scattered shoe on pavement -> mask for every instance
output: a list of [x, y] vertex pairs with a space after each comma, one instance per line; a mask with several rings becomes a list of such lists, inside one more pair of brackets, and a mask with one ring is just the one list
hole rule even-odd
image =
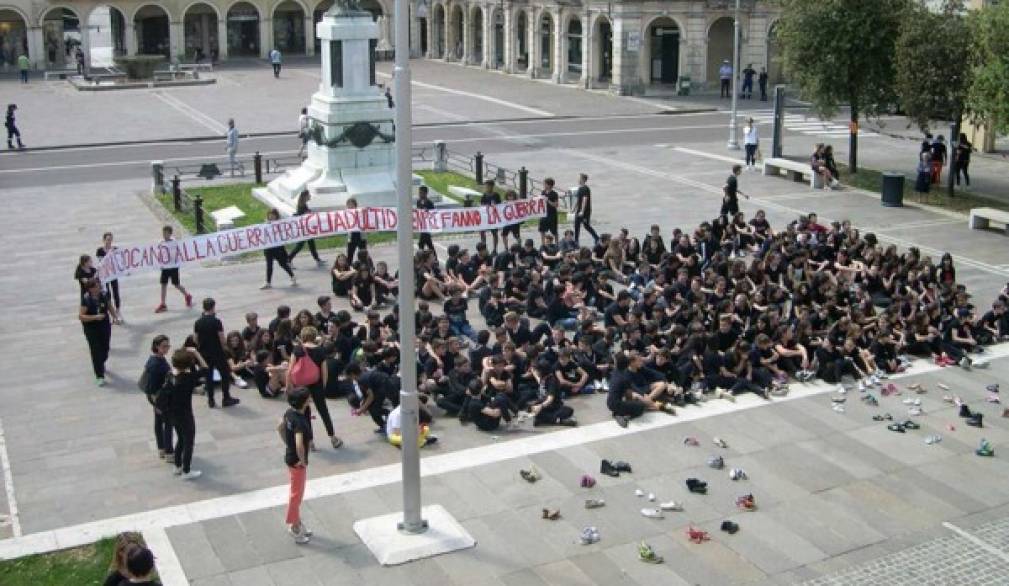
[[663, 557], [656, 554], [651, 546], [643, 541], [641, 541], [638, 546], [638, 558], [645, 563], [660, 564], [664, 561]]
[[712, 441], [717, 446], [723, 448], [728, 448], [728, 446], [726, 442], [722, 439], [718, 437], [714, 437]]
[[605, 500], [600, 498], [593, 499], [586, 499], [583, 506], [587, 509], [593, 509], [600, 508], [605, 506]]
[[982, 438], [980, 441], [979, 446], [975, 451], [978, 456], [987, 457], [994, 457], [994, 450], [991, 444], [986, 439]]
[[664, 514], [660, 509], [652, 508], [642, 508], [640, 511], [641, 515], [648, 518], [657, 519], [664, 519]]
[[554, 509], [542, 508], [542, 518], [553, 521], [561, 518], [561, 514], [559, 509]]
[[696, 494], [707, 494], [707, 483], [701, 480], [694, 478], [688, 478], [686, 481], [686, 485], [689, 491]]
[[602, 460], [600, 467], [600, 473], [613, 477], [619, 477], [620, 473], [612, 464], [609, 460]]
[[683, 509], [682, 504], [675, 501], [667, 501], [659, 505], [659, 508], [664, 511], [682, 511]]
[[727, 520], [723, 521], [720, 527], [722, 531], [730, 534], [735, 534], [739, 529], [739, 525], [732, 521]]
[[528, 469], [520, 469], [520, 475], [522, 479], [530, 483], [534, 483], [538, 481], [541, 477], [537, 469], [533, 466]]
[[724, 459], [720, 456], [713, 456], [707, 459], [707, 464], [710, 468], [717, 469], [722, 469], [724, 466]]
[[732, 468], [729, 475], [731, 480], [736, 481], [744, 480], [748, 479], [748, 475], [740, 468]]
[[699, 544], [709, 540], [710, 538], [707, 532], [697, 529], [692, 526], [688, 526], [686, 533], [687, 533], [688, 539], [694, 543]]
[[595, 486], [596, 480], [592, 476], [587, 474], [583, 474], [580, 479], [580, 487], [585, 488], [591, 488]]
[[587, 527], [582, 530], [580, 537], [580, 541], [582, 545], [588, 545], [596, 543], [600, 540], [600, 535], [596, 527]]

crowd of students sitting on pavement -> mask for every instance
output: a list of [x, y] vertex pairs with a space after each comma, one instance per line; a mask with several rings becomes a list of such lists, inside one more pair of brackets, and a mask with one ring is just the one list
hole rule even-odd
[[[759, 210], [750, 221], [741, 213], [719, 217], [689, 230], [663, 231], [657, 224], [639, 239], [625, 230], [600, 236], [592, 247], [580, 247], [569, 230], [558, 243], [550, 231], [540, 234], [540, 244], [519, 237], [497, 253], [481, 241], [472, 252], [453, 244], [443, 259], [430, 249], [416, 253], [418, 354], [416, 359], [423, 425], [444, 414], [488, 432], [529, 419], [536, 425], [577, 425], [574, 410], [581, 394], [608, 393], [607, 406], [621, 425], [650, 409], [674, 414], [677, 407], [714, 397], [729, 399], [747, 391], [766, 398], [787, 392], [789, 380], [838, 383], [848, 376], [862, 391], [905, 369], [911, 357], [926, 357], [940, 364], [970, 368], [975, 354], [1009, 334], [1005, 290], [991, 308], [974, 308], [948, 253], [936, 261], [913, 247], [903, 252], [841, 221], [822, 225], [815, 214], [804, 215], [775, 231]], [[359, 250], [353, 265], [338, 257], [332, 272], [333, 295], [359, 313], [334, 309], [334, 296], [320, 296], [314, 310], [280, 306], [265, 328], [254, 313], [246, 315], [246, 327], [223, 334], [229, 379], [241, 385], [249, 379], [264, 397], [277, 397], [293, 386], [308, 386], [314, 408], [335, 448], [340, 445], [325, 401], [347, 396], [355, 415], [368, 414], [380, 432], [398, 442], [399, 362], [398, 343], [397, 276], [383, 266], [374, 271], [367, 250]], [[482, 324], [470, 324], [471, 304], [478, 310]], [[195, 336], [185, 346], [198, 346]]]

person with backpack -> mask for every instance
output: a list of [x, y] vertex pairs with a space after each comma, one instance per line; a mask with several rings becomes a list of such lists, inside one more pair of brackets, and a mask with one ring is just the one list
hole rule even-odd
[[[344, 442], [335, 435], [334, 427], [326, 402], [325, 390], [329, 376], [325, 349], [317, 345], [318, 331], [312, 325], [302, 328], [299, 337], [301, 343], [294, 347], [287, 375], [286, 387], [289, 394], [294, 388], [307, 388], [316, 410], [323, 421], [326, 432], [330, 439], [333, 448], [340, 448]], [[315, 449], [310, 428], [308, 438], [311, 448]]]
[[172, 388], [166, 401], [168, 416], [177, 438], [174, 450], [175, 475], [185, 480], [194, 480], [202, 475], [201, 471], [191, 469], [196, 430], [192, 402], [193, 393], [198, 381], [200, 370], [206, 366], [200, 364], [203, 360], [198, 353], [189, 349], [184, 348], [176, 351], [172, 356], [172, 371], [168, 378]]
[[145, 394], [147, 400], [153, 408], [154, 420], [154, 432], [159, 458], [165, 461], [174, 462], [173, 429], [170, 418], [169, 403], [170, 390], [166, 388], [171, 371], [171, 367], [166, 357], [171, 348], [170, 340], [167, 335], [159, 334], [153, 340], [151, 346], [151, 354], [146, 361], [142, 375], [138, 385]]
[[309, 408], [309, 400], [311, 396], [308, 390], [301, 386], [288, 392], [287, 399], [290, 407], [280, 421], [277, 430], [285, 446], [285, 455], [284, 460], [289, 472], [290, 484], [286, 520], [288, 531], [297, 544], [308, 544], [312, 532], [303, 525], [300, 515], [300, 507], [304, 496], [307, 479], [308, 454], [311, 434]]

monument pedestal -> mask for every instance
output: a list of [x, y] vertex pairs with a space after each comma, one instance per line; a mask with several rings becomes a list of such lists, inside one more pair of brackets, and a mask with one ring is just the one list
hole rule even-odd
[[396, 565], [476, 546], [476, 541], [450, 513], [440, 505], [422, 507], [421, 517], [427, 521], [428, 527], [424, 533], [410, 534], [399, 531], [397, 524], [403, 517], [402, 512], [361, 520], [354, 523], [353, 528], [355, 532], [376, 558], [381, 565]]
[[307, 157], [301, 166], [270, 182], [267, 187], [254, 190], [253, 195], [268, 206], [277, 208], [283, 217], [294, 214], [300, 193], [306, 189], [312, 194], [311, 208], [318, 211], [343, 208], [352, 196], [360, 206], [394, 206], [396, 202], [395, 179], [395, 135], [393, 125], [393, 111], [375, 83], [375, 52], [380, 30], [368, 12], [347, 10], [336, 3], [317, 25], [317, 36], [322, 40], [322, 81], [308, 108], [309, 119]]

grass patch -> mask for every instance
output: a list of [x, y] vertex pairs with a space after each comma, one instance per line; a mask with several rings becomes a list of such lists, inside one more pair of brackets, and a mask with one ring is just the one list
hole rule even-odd
[[[423, 178], [426, 185], [432, 190], [462, 205], [464, 200], [449, 193], [449, 186], [456, 186], [468, 188], [481, 192], [483, 187], [473, 179], [455, 172], [437, 172], [429, 170], [419, 170], [414, 172]], [[559, 210], [558, 223], [567, 223], [567, 212]], [[538, 225], [538, 220], [531, 220], [524, 222], [523, 226]], [[496, 191], [503, 197], [506, 190], [496, 186]]]
[[0, 561], [0, 584], [7, 586], [100, 586], [104, 581], [109, 569], [116, 542], [116, 538], [108, 538], [89, 545], [43, 554], [39, 554], [11, 560]]
[[[986, 195], [957, 189], [953, 198], [948, 197], [945, 181], [941, 186], [933, 186], [929, 193], [923, 194], [914, 190], [916, 175], [911, 173], [905, 173], [904, 194], [905, 201], [932, 206], [966, 214], [973, 208], [988, 207], [1009, 211], [1009, 204]], [[848, 171], [848, 167], [839, 165], [839, 169], [842, 183], [879, 194], [882, 187], [882, 171], [860, 167], [858, 173], [853, 174]]]
[[[214, 226], [210, 213], [230, 206], [235, 206], [244, 212], [245, 216], [235, 221], [235, 227], [265, 223], [268, 207], [253, 197], [252, 190], [257, 185], [250, 183], [221, 186], [193, 187], [185, 189], [194, 199], [198, 194], [203, 200], [205, 230], [213, 231]], [[171, 192], [157, 196], [158, 201], [192, 234], [196, 234], [195, 215], [190, 212], [175, 212]], [[346, 248], [347, 236], [333, 236], [314, 240], [318, 248]], [[374, 233], [367, 236], [368, 244], [376, 244], [395, 240], [395, 233]]]

